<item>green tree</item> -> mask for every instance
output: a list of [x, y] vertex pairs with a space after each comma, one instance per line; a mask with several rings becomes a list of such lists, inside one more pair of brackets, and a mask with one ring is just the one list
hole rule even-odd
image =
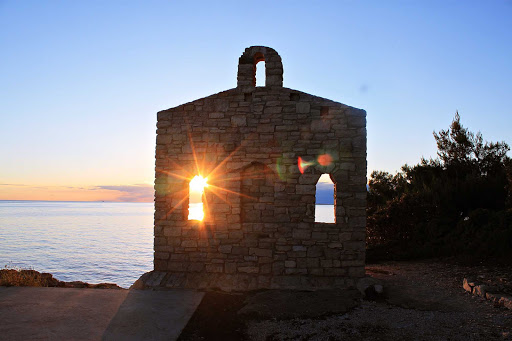
[[385, 206], [387, 202], [399, 196], [403, 191], [404, 182], [405, 180], [402, 173], [398, 173], [393, 176], [389, 173], [384, 171], [373, 171], [369, 180], [368, 201], [368, 207], [373, 212], [377, 209]]
[[[497, 239], [489, 237], [493, 232], [493, 224], [483, 222], [484, 218], [511, 217], [512, 214], [499, 213], [512, 206], [512, 160], [506, 155], [510, 148], [505, 142], [486, 142], [480, 133], [472, 133], [461, 124], [458, 111], [449, 128], [433, 134], [438, 147], [437, 158], [428, 160], [423, 158], [416, 166], [403, 165], [399, 173], [392, 175], [388, 172], [376, 171], [372, 172], [369, 182], [368, 196], [367, 243], [370, 248], [384, 248], [388, 255], [399, 255], [412, 257], [423, 256], [438, 256], [468, 251], [464, 245], [474, 245], [474, 241], [468, 239], [478, 234], [465, 232], [470, 226], [473, 230], [479, 226], [483, 227], [478, 236], [503, 252], [508, 248]], [[512, 228], [512, 220], [508, 231], [508, 219], [502, 218], [499, 235], [510, 235]], [[492, 245], [485, 245], [478, 248], [481, 252]]]
[[460, 122], [460, 116], [457, 111], [455, 117], [451, 124], [449, 129], [440, 131], [439, 134], [433, 132], [437, 145], [438, 151], [437, 153], [442, 164], [446, 167], [456, 167], [460, 170], [477, 170], [481, 176], [489, 175], [502, 171], [508, 159], [507, 152], [511, 149], [504, 141], [498, 142], [484, 142], [481, 132], [475, 134], [464, 128]]

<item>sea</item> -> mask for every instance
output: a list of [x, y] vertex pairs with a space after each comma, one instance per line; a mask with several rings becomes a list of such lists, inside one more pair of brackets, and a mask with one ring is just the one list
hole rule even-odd
[[[55, 278], [64, 281], [82, 281], [90, 283], [115, 283], [126, 289], [144, 273], [153, 270], [153, 203], [72, 202], [54, 201], [0, 201], [0, 268], [15, 268], [30, 269], [53, 274]], [[330, 221], [333, 210], [333, 205], [317, 205], [316, 209], [320, 217], [318, 221]]]
[[0, 267], [15, 267], [52, 273], [57, 279], [64, 281], [82, 281], [92, 283], [109, 282], [127, 288], [145, 272], [152, 270], [153, 250], [153, 203], [68, 202], [48, 201], [0, 201]]

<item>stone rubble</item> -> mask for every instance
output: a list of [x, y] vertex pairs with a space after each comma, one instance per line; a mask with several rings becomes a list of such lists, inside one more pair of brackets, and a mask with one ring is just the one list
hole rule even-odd
[[361, 293], [363, 297], [369, 300], [375, 300], [383, 295], [384, 291], [384, 288], [381, 281], [370, 276], [366, 276], [358, 280], [356, 284], [356, 289]]
[[464, 278], [463, 281], [463, 288], [468, 292], [474, 295], [479, 296], [492, 302], [496, 306], [504, 307], [508, 309], [512, 310], [512, 296], [505, 293], [496, 286], [483, 284], [476, 281], [472, 279]]

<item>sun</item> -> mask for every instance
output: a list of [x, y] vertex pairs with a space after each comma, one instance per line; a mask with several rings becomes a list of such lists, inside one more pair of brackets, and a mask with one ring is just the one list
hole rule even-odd
[[207, 187], [208, 187], [207, 180], [207, 179], [200, 175], [196, 175], [190, 182], [190, 191], [203, 194], [202, 193], [204, 192], [204, 188]]

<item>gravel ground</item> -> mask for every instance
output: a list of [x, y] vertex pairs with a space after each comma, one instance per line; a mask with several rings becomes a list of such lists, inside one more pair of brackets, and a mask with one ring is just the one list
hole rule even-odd
[[462, 289], [462, 279], [467, 276], [478, 276], [492, 282], [499, 281], [509, 283], [512, 268], [505, 266], [466, 266], [441, 262], [397, 262], [367, 266], [367, 274], [382, 281], [385, 287], [385, 298], [375, 302], [362, 300], [359, 306], [345, 314], [310, 318], [297, 318], [286, 320], [271, 320], [247, 321], [247, 337], [252, 340], [436, 340], [512, 340], [512, 311], [502, 308], [494, 307], [492, 303], [481, 298], [470, 295]]
[[506, 339], [501, 327], [495, 329], [493, 325], [499, 325], [506, 321], [502, 318], [498, 317], [492, 320], [481, 321], [471, 313], [455, 312], [426, 311], [396, 307], [385, 304], [365, 301], [351, 312], [346, 314], [319, 319], [296, 319], [284, 321], [270, 321], [250, 322], [247, 333], [251, 340], [396, 340], [502, 340]]
[[384, 296], [376, 301], [363, 300], [358, 293], [352, 290], [333, 292], [326, 291], [310, 292], [262, 291], [258, 292], [233, 294], [214, 292], [208, 292], [182, 334], [179, 340], [373, 340], [469, 340], [512, 340], [512, 311], [495, 306], [490, 302], [465, 292], [462, 287], [463, 277], [479, 278], [483, 282], [500, 283], [507, 287], [512, 283], [512, 267], [489, 264], [467, 266], [455, 263], [429, 260], [418, 262], [394, 262], [379, 264], [371, 264], [366, 267], [367, 274], [381, 281], [385, 289]]

